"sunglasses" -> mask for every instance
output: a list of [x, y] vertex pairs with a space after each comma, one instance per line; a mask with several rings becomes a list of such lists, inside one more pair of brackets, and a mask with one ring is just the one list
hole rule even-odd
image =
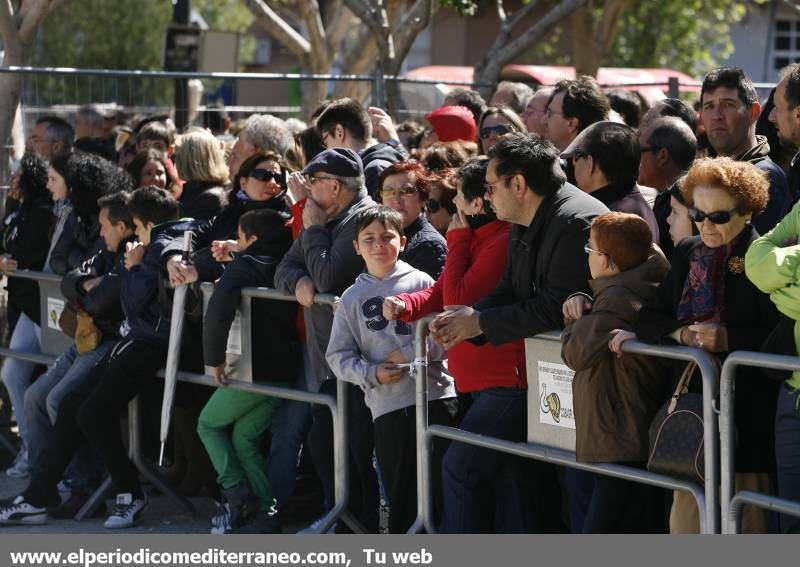
[[413, 195], [418, 193], [417, 188], [413, 186], [404, 186], [397, 189], [392, 189], [382, 190], [380, 193], [382, 201], [385, 202], [391, 201], [393, 199], [399, 199]]
[[428, 212], [432, 214], [437, 213], [440, 209], [444, 208], [449, 214], [454, 214], [456, 209], [454, 204], [444, 204], [439, 201], [435, 199], [428, 199], [426, 206]]
[[283, 173], [276, 173], [276, 172], [264, 169], [253, 169], [246, 177], [258, 180], [264, 182], [268, 181], [273, 180], [282, 185], [285, 183]]
[[484, 127], [480, 129], [480, 137], [483, 139], [488, 139], [494, 136], [500, 136], [511, 132], [513, 128], [509, 125], [505, 124], [502, 124], [493, 126], [489, 127]]
[[717, 211], [706, 213], [693, 208], [689, 208], [688, 214], [691, 219], [698, 224], [704, 222], [707, 218], [711, 223], [719, 225], [728, 223], [735, 216], [739, 214], [737, 210], [735, 209], [728, 211]]

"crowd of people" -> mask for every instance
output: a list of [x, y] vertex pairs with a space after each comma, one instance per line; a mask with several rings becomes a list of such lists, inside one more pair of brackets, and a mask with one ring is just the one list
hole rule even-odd
[[[456, 89], [422, 121], [395, 122], [385, 111], [348, 99], [324, 101], [306, 123], [257, 114], [234, 126], [227, 117], [179, 132], [168, 116], [152, 116], [121, 125], [88, 106], [72, 123], [54, 115], [38, 118], [12, 179], [6, 207], [0, 268], [6, 275], [11, 349], [39, 353], [42, 324], [37, 283], [12, 277], [17, 268], [58, 274], [67, 304], [58, 324], [75, 342], [42, 374], [31, 361], [6, 358], [1, 371], [17, 421], [21, 449], [6, 475], [30, 479], [23, 493], [0, 503], [0, 524], [38, 524], [75, 515], [107, 472], [117, 496], [104, 524], [109, 529], [129, 528], [145, 514], [149, 497], [123, 443], [120, 421], [130, 400], [140, 395], [158, 408], [163, 383], [154, 376], [166, 364], [174, 288], [189, 286], [179, 368], [212, 375], [218, 388], [179, 383], [165, 475], [181, 494], [214, 496], [219, 502], [210, 533], [278, 533], [288, 500], [295, 494], [299, 455], [304, 448], [321, 483], [324, 510], [334, 506], [333, 422], [327, 407], [231, 390], [226, 347], [243, 287], [263, 286], [292, 294], [298, 301], [253, 300], [250, 333], [253, 381], [337, 396], [337, 379], [346, 382], [351, 516], [368, 532], [378, 532], [381, 496], [388, 504], [388, 532], [405, 533], [416, 520], [415, 339], [416, 322], [432, 313], [427, 366], [428, 421], [510, 441], [525, 440], [527, 384], [524, 338], [562, 328], [562, 359], [575, 373], [573, 383], [577, 461], [646, 468], [650, 449], [648, 430], [659, 407], [668, 400], [685, 368], [623, 351], [625, 340], [695, 347], [722, 361], [733, 350], [751, 350], [796, 355], [800, 341], [800, 302], [798, 298], [800, 161], [790, 158], [800, 146], [800, 65], [792, 65], [763, 106], [751, 81], [739, 68], [720, 68], [704, 77], [697, 111], [679, 98], [649, 104], [633, 90], [602, 90], [593, 78], [580, 77], [537, 89], [503, 81], [487, 103], [476, 90]], [[698, 533], [699, 510], [689, 495], [592, 473], [533, 462], [466, 444], [435, 439], [431, 455], [433, 512], [441, 532]], [[800, 376], [752, 368], [736, 373], [736, 486], [800, 501]], [[800, 532], [800, 519], [746, 509], [744, 527], [749, 532]], [[315, 302], [316, 293], [340, 297], [335, 309]], [[204, 314], [200, 282], [215, 282]]]

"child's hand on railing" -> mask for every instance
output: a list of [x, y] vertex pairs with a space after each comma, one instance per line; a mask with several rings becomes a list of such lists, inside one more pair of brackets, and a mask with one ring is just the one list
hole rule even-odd
[[8, 273], [13, 272], [17, 269], [18, 263], [8, 254], [3, 254], [0, 258], [0, 270], [4, 273]]
[[567, 299], [562, 306], [562, 311], [566, 321], [575, 321], [579, 319], [588, 311], [592, 310], [592, 303], [583, 295], [576, 295]]
[[212, 376], [214, 380], [218, 386], [223, 387], [228, 385], [228, 373], [226, 370], [226, 366], [224, 363], [212, 368]]
[[405, 311], [406, 307], [405, 302], [393, 296], [391, 296], [384, 299], [383, 308], [383, 316], [388, 320], [395, 320]]
[[231, 253], [238, 251], [238, 244], [236, 240], [214, 240], [211, 245], [211, 253], [214, 260], [221, 263], [224, 262], [229, 262], [233, 260]]
[[622, 346], [625, 341], [636, 339], [636, 335], [632, 332], [620, 329], [615, 329], [611, 331], [612, 338], [609, 341], [608, 345], [609, 349], [620, 357], [623, 355]]
[[198, 272], [194, 265], [188, 264], [178, 255], [173, 255], [167, 262], [167, 269], [171, 286], [176, 287], [189, 284], [198, 280]]

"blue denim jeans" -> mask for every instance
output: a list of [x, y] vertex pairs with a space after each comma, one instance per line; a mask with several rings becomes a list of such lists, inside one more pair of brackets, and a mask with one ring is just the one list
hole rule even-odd
[[[4, 360], [0, 375], [8, 391], [15, 414], [20, 436], [24, 444], [28, 447], [28, 424], [24, 404], [25, 393], [30, 385], [36, 363], [10, 358]], [[40, 353], [40, 340], [41, 332], [40, 327], [24, 314], [21, 314], [15, 327], [10, 340], [9, 348], [16, 351], [36, 354]]]
[[[503, 520], [507, 531], [520, 531], [520, 527], [508, 518], [514, 516], [522, 517], [519, 510], [524, 507], [514, 482], [498, 481], [497, 475], [504, 466], [513, 464], [513, 459], [502, 453], [453, 441], [450, 445], [442, 462], [443, 504], [442, 524], [439, 529], [444, 533], [479, 533], [486, 530], [483, 506], [485, 499], [483, 492], [489, 484], [497, 501], [497, 514]], [[526, 407], [526, 390], [511, 388], [492, 388], [471, 394], [473, 401], [459, 427], [463, 430], [513, 441], [520, 441], [524, 439]]]
[[[74, 344], [58, 357], [52, 366], [29, 387], [24, 397], [24, 408], [28, 420], [29, 456], [30, 466], [35, 469], [44, 450], [52, 427], [56, 420], [60, 404], [65, 395], [76, 390], [87, 378], [91, 369], [110, 349], [116, 342], [112, 340], [104, 340], [95, 350], [80, 355]], [[77, 465], [81, 458], [74, 462], [70, 476], [84, 476], [80, 470], [84, 467]], [[84, 451], [79, 451], [76, 455], [83, 455]]]
[[[777, 473], [778, 497], [800, 502], [800, 410], [798, 406], [800, 391], [784, 383], [779, 390], [776, 410], [775, 431]], [[780, 520], [780, 528], [782, 533], [800, 533], [800, 518], [781, 515]]]

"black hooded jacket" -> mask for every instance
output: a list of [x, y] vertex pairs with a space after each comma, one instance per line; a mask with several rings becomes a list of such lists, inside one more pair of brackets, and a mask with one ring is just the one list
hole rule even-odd
[[382, 171], [391, 165], [407, 160], [409, 156], [399, 149], [384, 143], [379, 143], [362, 150], [359, 154], [363, 165], [365, 177], [365, 184], [369, 195], [374, 198], [378, 190], [378, 178]]

